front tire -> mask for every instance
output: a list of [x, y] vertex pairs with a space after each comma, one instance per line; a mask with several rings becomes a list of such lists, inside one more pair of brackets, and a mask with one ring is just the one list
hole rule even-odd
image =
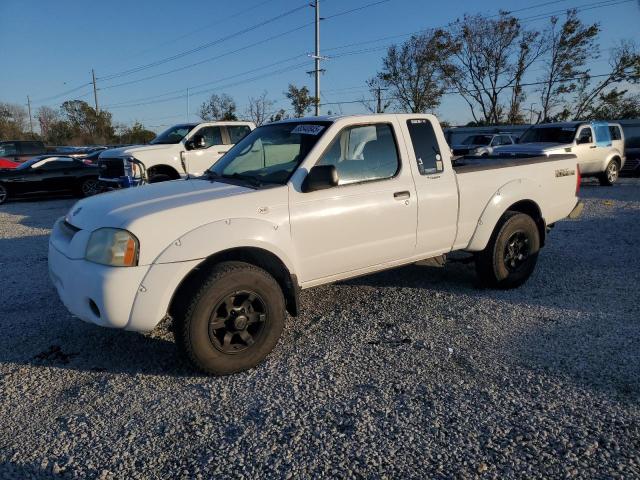
[[9, 197], [7, 188], [4, 185], [0, 184], [0, 204], [2, 204], [6, 202], [8, 198]]
[[600, 184], [603, 186], [610, 186], [614, 185], [617, 181], [619, 177], [619, 172], [620, 168], [617, 160], [611, 160], [607, 166], [605, 170], [599, 177]]
[[516, 212], [507, 212], [496, 227], [486, 248], [476, 255], [476, 271], [483, 285], [490, 287], [504, 289], [516, 288], [526, 282], [535, 268], [540, 247], [540, 235], [536, 224], [530, 216]]
[[245, 262], [223, 262], [214, 267], [200, 289], [187, 301], [188, 307], [182, 318], [176, 318], [176, 332], [178, 344], [191, 362], [200, 370], [215, 375], [226, 375], [249, 369], [256, 366], [273, 350], [283, 330], [285, 318], [285, 301], [280, 287], [273, 277], [263, 270]]

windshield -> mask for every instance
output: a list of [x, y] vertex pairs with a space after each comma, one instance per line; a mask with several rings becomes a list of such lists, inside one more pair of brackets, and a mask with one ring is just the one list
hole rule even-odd
[[151, 144], [177, 144], [197, 125], [193, 124], [183, 124], [174, 126], [166, 130], [160, 134], [149, 143]]
[[520, 139], [519, 143], [551, 143], [568, 144], [573, 142], [577, 128], [577, 126], [573, 127], [537, 127], [531, 128], [524, 133]]
[[489, 145], [489, 144], [491, 140], [491, 136], [487, 135], [474, 135], [466, 138], [462, 143], [462, 145]]
[[230, 178], [244, 181], [257, 187], [263, 184], [285, 184], [294, 171], [315, 145], [331, 122], [288, 122], [262, 126], [255, 130], [243, 139], [225, 154], [208, 172], [209, 177]]

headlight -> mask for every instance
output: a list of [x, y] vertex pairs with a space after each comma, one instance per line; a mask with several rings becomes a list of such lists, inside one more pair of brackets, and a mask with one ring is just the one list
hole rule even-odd
[[126, 230], [110, 228], [102, 228], [92, 232], [87, 245], [85, 256], [86, 260], [96, 263], [113, 266], [136, 266], [138, 261], [139, 243], [136, 237]]

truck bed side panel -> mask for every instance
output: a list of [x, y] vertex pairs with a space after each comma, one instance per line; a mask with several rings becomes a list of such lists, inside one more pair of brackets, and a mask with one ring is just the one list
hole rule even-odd
[[476, 251], [484, 249], [500, 217], [515, 203], [525, 200], [533, 201], [539, 208], [546, 223], [551, 224], [569, 215], [577, 201], [575, 194], [577, 175], [577, 159], [573, 156], [559, 156], [555, 157], [541, 157], [522, 159], [492, 159], [476, 162], [472, 161], [462, 166], [456, 167], [460, 196], [460, 211], [458, 233], [453, 249], [465, 249]]

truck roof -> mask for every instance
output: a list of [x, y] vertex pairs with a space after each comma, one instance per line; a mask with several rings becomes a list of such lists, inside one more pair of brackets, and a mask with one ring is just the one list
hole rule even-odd
[[619, 125], [618, 123], [605, 120], [595, 120], [593, 121], [574, 121], [560, 122], [548, 123], [533, 125], [533, 127], [540, 128], [565, 127], [567, 128], [572, 127], [576, 127], [580, 125], [584, 125], [591, 124], [597, 122], [602, 122], [607, 123], [610, 125]]

